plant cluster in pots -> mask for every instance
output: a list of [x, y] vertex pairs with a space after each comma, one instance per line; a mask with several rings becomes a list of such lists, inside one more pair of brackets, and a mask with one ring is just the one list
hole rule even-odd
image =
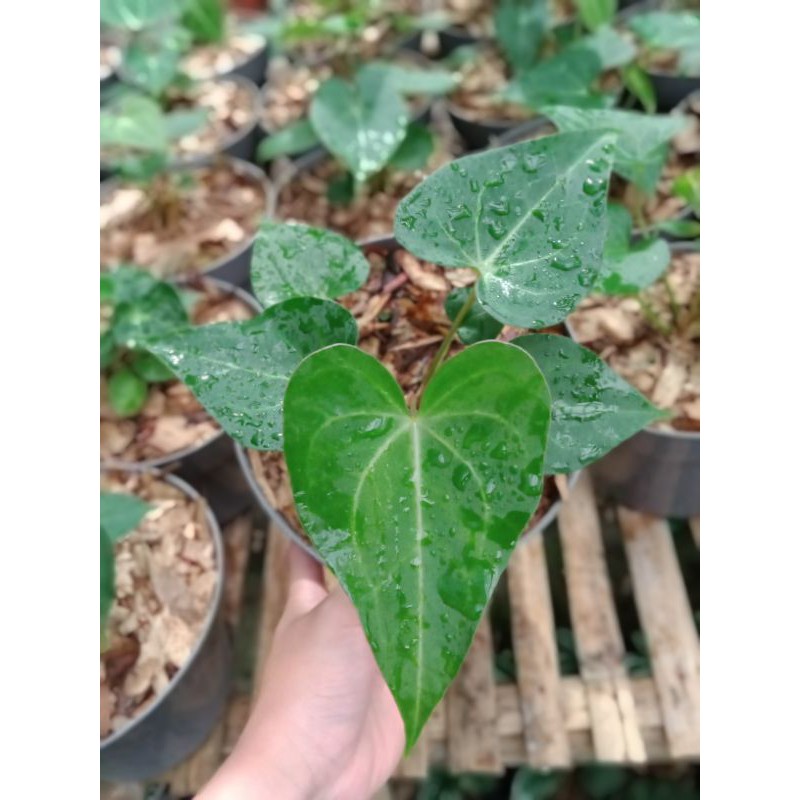
[[477, 46], [458, 49], [450, 57], [460, 63], [461, 81], [450, 97], [448, 109], [454, 125], [471, 149], [486, 147], [492, 137], [508, 131], [522, 121], [536, 117], [545, 105], [564, 105], [589, 108], [611, 107], [616, 104], [627, 75], [627, 67], [635, 59], [636, 49], [631, 41], [612, 27], [613, 7], [609, 6], [604, 15], [586, 14], [579, 16], [579, 21], [567, 27], [558, 27], [546, 1], [500, 0], [495, 9], [496, 41], [486, 41]]
[[[395, 220], [401, 272], [369, 262], [354, 244], [331, 232], [303, 226], [267, 222], [254, 266], [252, 285], [266, 311], [246, 322], [188, 328], [151, 338], [146, 347], [179, 375], [231, 436], [246, 448], [283, 452], [299, 521], [315, 552], [329, 566], [357, 608], [374, 654], [404, 719], [408, 750], [460, 667], [489, 598], [520, 535], [526, 530], [542, 498], [546, 475], [570, 473], [592, 462], [663, 414], [591, 351], [547, 329], [562, 322], [602, 277], [606, 219], [606, 190], [615, 153], [613, 132], [566, 133], [461, 158], [431, 174], [400, 203]], [[400, 368], [402, 336], [391, 331], [427, 314], [439, 346], [424, 352], [425, 366]], [[358, 348], [359, 325], [349, 309], [332, 298], [347, 296], [352, 307], [371, 306], [372, 318], [361, 310], [362, 349]], [[449, 303], [452, 324], [444, 331], [442, 313], [419, 308], [426, 302]], [[411, 294], [426, 280], [438, 288]], [[509, 339], [497, 341], [497, 322]], [[475, 343], [461, 349], [459, 335]]]
[[376, 62], [360, 68], [351, 83], [335, 77], [322, 83], [312, 98], [308, 119], [290, 125], [282, 132], [262, 142], [258, 154], [265, 159], [283, 155], [297, 143], [296, 133], [304, 130], [301, 150], [321, 141], [322, 148], [301, 158], [276, 186], [274, 213], [278, 218], [300, 220], [344, 233], [355, 239], [384, 235], [390, 231], [397, 203], [433, 167], [451, 158], [446, 138], [435, 137], [425, 124], [412, 121], [412, 111], [404, 97], [436, 93], [451, 77], [442, 71], [424, 72], [382, 62]]
[[102, 466], [129, 469], [156, 468], [178, 463], [185, 474], [206, 472], [230, 455], [230, 446], [221, 429], [196, 400], [189, 389], [176, 379], [171, 370], [141, 346], [147, 337], [179, 327], [248, 319], [260, 310], [251, 297], [233, 286], [207, 278], [194, 278], [175, 285], [159, 281], [143, 270], [124, 266], [101, 275], [101, 338], [100, 454]]
[[229, 685], [230, 649], [222, 615], [223, 546], [218, 524], [198, 494], [179, 478], [147, 472], [114, 472], [101, 473], [100, 533], [100, 743], [101, 775], [108, 780], [129, 781], [158, 777], [189, 754], [206, 738], [223, 708]]

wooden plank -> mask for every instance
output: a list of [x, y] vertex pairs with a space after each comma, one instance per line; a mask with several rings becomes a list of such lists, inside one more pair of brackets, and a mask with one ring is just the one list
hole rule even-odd
[[244, 593], [244, 588], [251, 538], [253, 527], [251, 515], [246, 514], [236, 518], [224, 527], [223, 538], [225, 549], [226, 571], [226, 578], [224, 588], [224, 613], [226, 621], [232, 626], [236, 626], [240, 619]]
[[669, 527], [664, 520], [620, 507], [619, 518], [629, 564], [638, 612], [646, 639], [655, 683], [658, 693], [670, 755], [675, 759], [699, 757], [700, 696], [699, 675], [699, 640]]
[[559, 691], [560, 680], [553, 611], [542, 536], [538, 535], [516, 548], [510, 560], [508, 574], [511, 620], [521, 717], [528, 764], [534, 767], [560, 768], [569, 766], [572, 762]]
[[700, 517], [694, 517], [689, 519], [689, 523], [690, 529], [698, 549], [700, 548]]
[[640, 729], [630, 683], [624, 663], [624, 644], [616, 613], [605, 560], [599, 517], [589, 475], [584, 471], [576, 482], [567, 501], [563, 503], [559, 516], [559, 526], [572, 625], [575, 636], [580, 671], [587, 693], [594, 749], [598, 760], [610, 763], [643, 763], [647, 756]]
[[503, 774], [504, 768], [500, 758], [496, 726], [496, 708], [492, 635], [488, 614], [481, 619], [471, 647], [463, 664], [445, 699], [448, 735], [448, 768], [453, 773], [475, 772], [487, 774]]

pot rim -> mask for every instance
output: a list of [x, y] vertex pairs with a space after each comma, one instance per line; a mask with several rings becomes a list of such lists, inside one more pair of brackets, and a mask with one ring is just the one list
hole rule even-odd
[[[194, 487], [175, 475], [162, 473], [157, 470], [147, 470], [157, 478], [173, 486], [195, 501], [202, 501], [214, 548], [218, 577], [211, 600], [208, 613], [188, 659], [171, 678], [165, 690], [157, 696], [144, 712], [131, 719], [127, 723], [100, 742], [100, 752], [120, 740], [127, 733], [153, 713], [173, 690], [196, 660], [202, 648], [209, 636], [222, 603], [225, 568], [225, 559], [223, 539], [218, 523], [209, 505]], [[125, 471], [120, 470], [101, 468], [101, 472]]]
[[[208, 162], [200, 164], [173, 164], [168, 166], [166, 171], [173, 172], [182, 172], [213, 168], [224, 165], [229, 167], [240, 176], [246, 176], [257, 182], [264, 192], [265, 202], [263, 216], [270, 216], [271, 212], [270, 197], [272, 190], [272, 183], [267, 177], [263, 170], [251, 163], [239, 158], [221, 154], [216, 154]], [[247, 238], [236, 248], [207, 265], [200, 271], [187, 271], [170, 276], [169, 281], [176, 281], [188, 276], [196, 275], [205, 276], [214, 271], [243, 254], [251, 247], [257, 235], [257, 229], [251, 237]], [[101, 202], [106, 195], [118, 187], [127, 183], [118, 177], [112, 176], [101, 182], [100, 186], [101, 196]]]
[[270, 41], [266, 35], [256, 32], [239, 30], [237, 26], [242, 23], [266, 15], [258, 12], [244, 13], [247, 9], [236, 9], [234, 13], [227, 15], [228, 20], [232, 17], [236, 23], [226, 31], [226, 40], [233, 35], [247, 35], [257, 37], [261, 42], [261, 46], [246, 57], [224, 72], [215, 72], [208, 76], [192, 79], [199, 81], [211, 80], [231, 77], [238, 74], [237, 71], [254, 60], [259, 58], [270, 47]]
[[[197, 453], [217, 442], [226, 435], [224, 430], [217, 422], [218, 428], [217, 432], [212, 436], [198, 443], [164, 455], [140, 461], [129, 461], [113, 459], [100, 459], [101, 469], [138, 472], [155, 470], [180, 461]], [[200, 275], [201, 280], [209, 282], [231, 294], [251, 308], [255, 315], [259, 314], [263, 309], [254, 296], [242, 289], [222, 280], [205, 275]], [[189, 282], [190, 278], [186, 277], [175, 282], [180, 285]]]

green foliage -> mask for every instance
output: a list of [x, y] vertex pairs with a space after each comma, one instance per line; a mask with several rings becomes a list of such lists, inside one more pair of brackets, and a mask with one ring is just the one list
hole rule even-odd
[[[473, 344], [484, 340], [493, 339], [502, 331], [503, 323], [497, 320], [479, 303], [471, 307], [457, 331], [457, 335], [462, 342], [467, 345]], [[445, 302], [445, 310], [449, 319], [454, 322], [471, 293], [471, 289], [467, 287], [452, 289]]]
[[108, 380], [108, 399], [115, 412], [122, 417], [136, 416], [146, 402], [148, 390], [147, 382], [140, 377], [128, 367], [122, 366], [112, 371]]
[[672, 219], [670, 220], [664, 220], [656, 224], [653, 228], [658, 232], [673, 236], [678, 239], [694, 239], [700, 237], [700, 225], [699, 221], [693, 220]]
[[457, 84], [457, 78], [451, 71], [442, 69], [425, 69], [380, 61], [372, 61], [358, 70], [357, 81], [362, 91], [369, 91], [371, 87], [374, 94], [379, 91], [381, 82], [389, 82], [399, 94], [406, 96], [439, 96], [451, 91]]
[[657, 108], [657, 100], [653, 84], [647, 72], [636, 64], [629, 64], [621, 70], [621, 76], [625, 87], [641, 104], [647, 113], [654, 114]]
[[399, 204], [395, 220], [395, 236], [401, 244], [419, 257], [445, 267], [475, 267], [482, 275], [477, 284], [477, 298], [492, 316], [507, 324], [538, 328], [562, 321], [591, 289], [601, 265], [605, 226], [606, 195], [614, 136], [597, 132], [547, 137], [468, 156], [442, 167], [427, 178]]
[[494, 13], [494, 21], [498, 42], [514, 70], [530, 68], [536, 63], [549, 25], [549, 17], [548, 0], [499, 0]]
[[700, 20], [697, 14], [689, 12], [675, 12], [656, 11], [637, 15], [631, 18], [628, 25], [650, 51], [675, 51], [678, 56], [678, 70], [682, 75], [693, 76], [699, 75], [700, 61]]
[[259, 143], [256, 155], [257, 160], [261, 162], [267, 162], [280, 156], [301, 154], [320, 144], [320, 139], [309, 119], [300, 119], [271, 134]]
[[515, 774], [511, 789], [510, 800], [550, 800], [555, 797], [566, 777], [563, 771], [539, 771], [523, 766]]
[[100, 15], [101, 21], [110, 27], [128, 31], [140, 31], [175, 17], [179, 12], [183, 0], [100, 0]]
[[476, 774], [453, 775], [440, 768], [433, 767], [420, 788], [415, 800], [478, 800], [485, 797], [494, 796], [492, 793], [498, 786], [501, 780], [492, 776]]
[[212, 43], [219, 43], [224, 40], [226, 31], [225, 16], [225, 4], [220, 0], [184, 0], [184, 6], [181, 21], [184, 28], [189, 31], [194, 42], [203, 44]]
[[265, 219], [261, 224], [255, 240], [251, 268], [251, 281], [254, 293], [265, 309], [286, 299], [303, 296], [332, 299], [354, 291], [362, 286], [369, 274], [369, 264], [359, 247], [339, 234], [302, 224], [287, 224]]
[[700, 168], [696, 167], [688, 170], [674, 180], [672, 189], [674, 195], [685, 200], [694, 213], [699, 216], [700, 210]]
[[636, 48], [629, 40], [610, 26], [604, 25], [596, 30], [590, 35], [581, 38], [571, 45], [570, 49], [583, 49], [592, 51], [597, 57], [603, 70], [622, 67], [632, 62], [636, 55]]
[[617, 0], [576, 0], [577, 9], [579, 17], [584, 26], [590, 30], [595, 31], [599, 28], [610, 23], [613, 19], [617, 10]]
[[574, 472], [595, 461], [650, 423], [662, 418], [664, 414], [606, 364], [599, 356], [564, 336], [545, 334], [534, 334], [516, 338], [512, 341], [531, 355], [547, 381], [552, 400], [552, 416], [544, 469], [546, 474]]
[[578, 782], [592, 800], [603, 800], [617, 797], [629, 782], [631, 778], [631, 771], [623, 767], [600, 764], [581, 767], [577, 772]]
[[285, 398], [285, 454], [299, 515], [315, 546], [356, 605], [377, 660], [404, 717], [407, 749], [413, 745], [428, 717], [459, 668], [490, 595], [519, 536], [539, 502], [543, 482], [542, 469], [551, 405], [545, 381], [531, 358], [517, 347], [495, 341], [474, 345], [447, 362], [433, 375], [416, 413], [409, 414], [402, 392], [389, 372], [378, 361], [354, 347], [338, 345], [306, 357], [290, 379]]
[[389, 166], [402, 171], [412, 171], [425, 168], [434, 150], [435, 145], [433, 136], [429, 129], [419, 123], [411, 123], [407, 128], [405, 137], [399, 147], [390, 158]]
[[296, 297], [271, 306], [261, 314], [245, 322], [226, 322], [174, 331], [149, 340], [149, 349], [170, 366], [231, 437], [248, 447], [263, 450], [281, 450], [283, 441], [283, 395], [289, 377], [304, 357], [335, 342], [356, 343], [357, 326], [349, 311], [328, 300], [303, 297]]
[[612, 131], [618, 135], [614, 157], [614, 171], [649, 194], [654, 192], [668, 155], [668, 142], [686, 126], [686, 118], [676, 115], [650, 115], [629, 111], [601, 109], [584, 109], [562, 106], [541, 108], [542, 113], [549, 117], [562, 132], [592, 131]]

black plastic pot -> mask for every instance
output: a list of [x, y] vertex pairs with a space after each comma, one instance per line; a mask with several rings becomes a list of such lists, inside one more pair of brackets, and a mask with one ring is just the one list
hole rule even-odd
[[478, 119], [474, 117], [464, 109], [456, 104], [448, 101], [445, 106], [454, 127], [462, 139], [468, 151], [483, 149], [491, 145], [494, 140], [507, 134], [519, 126], [519, 122], [507, 120], [488, 120]]
[[402, 43], [400, 49], [415, 51], [433, 60], [444, 59], [459, 47], [476, 43], [481, 40], [472, 34], [467, 29], [454, 26], [436, 32], [438, 43], [438, 50], [434, 52], [426, 52], [422, 50], [423, 33], [419, 32]]
[[[204, 268], [202, 274], [209, 277], [224, 281], [239, 287], [246, 286], [249, 279], [250, 262], [255, 234], [250, 239], [242, 243], [238, 248]], [[263, 171], [254, 165], [240, 159], [229, 159], [225, 159], [238, 174], [248, 175], [261, 183], [264, 188], [266, 200], [266, 210], [269, 211], [272, 193], [271, 188]], [[121, 182], [114, 177], [105, 179], [101, 184], [101, 199]], [[194, 166], [174, 165], [170, 170], [190, 172], [201, 165]]]
[[[641, 431], [620, 445], [589, 468], [598, 491], [621, 505], [661, 517], [687, 518], [700, 515], [700, 433], [651, 427]], [[675, 243], [670, 246], [673, 253], [688, 252], [694, 249], [689, 243]]]
[[[101, 460], [101, 468], [105, 470], [136, 471], [153, 471], [165, 468], [179, 475], [184, 479], [193, 482], [212, 472], [234, 456], [232, 441], [221, 428], [214, 436], [196, 445], [159, 457], [136, 462], [111, 459]], [[263, 310], [254, 297], [242, 289], [224, 281], [205, 276], [204, 280], [233, 295], [253, 310], [255, 315]]]
[[[207, 619], [189, 659], [172, 678], [166, 690], [156, 698], [146, 711], [100, 742], [101, 778], [114, 781], [137, 781], [157, 777], [180, 762], [203, 742], [222, 713], [228, 694], [231, 670], [231, 645], [222, 614], [224, 571], [224, 548], [219, 527], [212, 513], [206, 510], [207, 520], [214, 545], [215, 559], [219, 572]], [[199, 499], [198, 492], [176, 476], [166, 475], [161, 478], [194, 499]]]
[[648, 75], [653, 85], [656, 97], [657, 107], [658, 112], [667, 112], [672, 110], [677, 106], [687, 97], [700, 89], [700, 77], [694, 77], [678, 76], [648, 71]]

